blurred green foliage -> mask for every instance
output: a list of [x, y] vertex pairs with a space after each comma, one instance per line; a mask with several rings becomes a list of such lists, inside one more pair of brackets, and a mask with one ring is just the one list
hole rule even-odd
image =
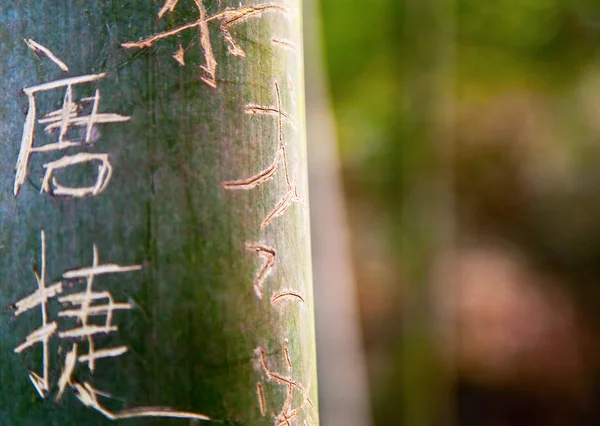
[[[472, 0], [456, 0], [450, 4], [450, 13], [435, 18], [451, 22], [454, 32], [442, 35], [431, 25], [423, 14], [407, 12], [412, 1], [375, 0], [363, 5], [351, 0], [321, 0], [328, 73], [338, 121], [342, 151], [347, 161], [362, 163], [364, 158], [372, 158], [388, 144], [397, 141], [396, 128], [392, 123], [401, 113], [407, 83], [406, 71], [423, 69], [427, 64], [417, 61], [429, 55], [427, 47], [440, 42], [440, 38], [450, 38], [455, 52], [454, 73], [457, 93], [470, 93], [477, 96], [485, 96], [511, 86], [533, 86], [545, 90], [557, 90], [574, 81], [584, 68], [597, 60], [600, 46], [600, 4], [591, 0], [503, 0], [492, 2]], [[444, 2], [437, 0], [425, 0], [420, 4], [434, 9]]]
[[[488, 231], [520, 245], [534, 261], [566, 282], [580, 284], [569, 290], [591, 309], [600, 299], [595, 283], [600, 277], [600, 228], [594, 219], [600, 212], [597, 164], [600, 129], [594, 128], [595, 116], [600, 123], [600, 104], [595, 101], [600, 81], [600, 2], [594, 0], [375, 0], [364, 2], [346, 0], [321, 0], [326, 63], [337, 123], [347, 193], [351, 209], [361, 202], [376, 205], [382, 216], [390, 250], [401, 264], [388, 266], [396, 273], [402, 272], [405, 288], [398, 282], [396, 294], [385, 295], [396, 300], [409, 299], [407, 312], [387, 315], [394, 321], [410, 323], [411, 330], [404, 329], [388, 340], [385, 350], [398, 360], [384, 383], [373, 382], [376, 425], [405, 424], [411, 426], [428, 426], [436, 423], [438, 388], [448, 386], [435, 366], [435, 349], [427, 342], [430, 309], [426, 283], [439, 229], [440, 185], [455, 191], [458, 225], [466, 224], [472, 233]], [[562, 179], [558, 167], [548, 159], [554, 154], [568, 162], [574, 184]], [[533, 185], [521, 166], [526, 160], [528, 173], [538, 168], [551, 170]], [[353, 222], [353, 234], [372, 232], [373, 223]], [[522, 126], [527, 126], [526, 145], [519, 145], [524, 133]], [[464, 149], [475, 141], [476, 149]], [[448, 159], [439, 153], [449, 149]], [[505, 424], [542, 424], [513, 422]]]

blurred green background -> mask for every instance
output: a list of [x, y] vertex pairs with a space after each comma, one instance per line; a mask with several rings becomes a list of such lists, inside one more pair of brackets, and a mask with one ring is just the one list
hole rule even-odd
[[600, 2], [589, 0], [372, 0], [365, 2], [346, 0], [320, 0], [326, 73], [335, 115], [358, 292], [374, 424], [418, 426], [442, 425], [481, 426], [522, 425], [600, 425], [600, 370], [598, 340], [600, 333]]

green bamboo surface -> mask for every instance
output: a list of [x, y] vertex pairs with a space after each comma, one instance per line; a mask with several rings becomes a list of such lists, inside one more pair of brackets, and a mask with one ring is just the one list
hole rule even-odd
[[[242, 19], [228, 29], [246, 57], [231, 55], [217, 19], [209, 22], [210, 43], [217, 64], [213, 88], [202, 79], [207, 56], [202, 50], [197, 27], [143, 48], [124, 48], [122, 44], [199, 20], [199, 10], [195, 2], [182, 0], [157, 20], [164, 2], [133, 0], [105, 1], [0, 1], [0, 14], [0, 206], [0, 425], [99, 425], [116, 423], [92, 407], [85, 407], [70, 384], [58, 404], [55, 400], [58, 382], [74, 339], [50, 338], [49, 377], [52, 388], [46, 398], [39, 396], [28, 377], [30, 370], [42, 375], [42, 344], [37, 344], [17, 355], [13, 350], [42, 323], [39, 307], [15, 317], [15, 303], [38, 289], [33, 269], [41, 270], [41, 231], [46, 232], [46, 282], [64, 281], [64, 295], [85, 289], [85, 282], [64, 280], [65, 271], [91, 266], [95, 243], [101, 264], [141, 265], [140, 271], [96, 276], [93, 289], [110, 292], [117, 303], [129, 303], [133, 309], [116, 311], [113, 322], [119, 332], [94, 336], [97, 349], [127, 345], [128, 351], [122, 356], [100, 359], [92, 375], [85, 363], [78, 363], [72, 375], [73, 383], [87, 381], [110, 397], [98, 396], [98, 401], [110, 412], [151, 406], [204, 414], [218, 423], [239, 425], [318, 424], [316, 371], [307, 191], [300, 2], [276, 0], [277, 8]], [[64, 78], [101, 73], [108, 75], [92, 83], [72, 86], [74, 101], [101, 93], [99, 112], [131, 117], [127, 122], [96, 124], [92, 143], [62, 151], [31, 154], [26, 181], [16, 198], [13, 194], [15, 171], [28, 104], [23, 88]], [[114, 172], [105, 191], [93, 197], [75, 198], [39, 193], [45, 163], [82, 152], [108, 153]], [[281, 106], [296, 126], [283, 119], [281, 129], [289, 167], [299, 198], [265, 228], [260, 225], [288, 190], [283, 166], [269, 180], [250, 190], [224, 190], [222, 182], [250, 177], [271, 165], [279, 145], [278, 117], [273, 114], [248, 114], [245, 105], [276, 106], [276, 83], [281, 94]], [[265, 260], [246, 247], [247, 242], [264, 244], [276, 250], [275, 267], [265, 280], [262, 300], [253, 290], [253, 281]], [[85, 186], [95, 182], [98, 169], [87, 163], [57, 171], [55, 178], [64, 185]], [[38, 117], [62, 106], [65, 88], [37, 94]], [[147, 417], [115, 422], [134, 425], [187, 425], [191, 420]], [[62, 328], [75, 328], [75, 321], [56, 316], [64, 307], [53, 297], [48, 302], [48, 318]], [[36, 55], [23, 40], [32, 39], [49, 49], [70, 68], [65, 74], [43, 52]], [[207, 17], [240, 5], [237, 1], [204, 1]], [[56, 142], [57, 133], [46, 135], [40, 123], [35, 126], [34, 147]], [[287, 420], [281, 416], [289, 387], [277, 377], [294, 382]], [[184, 67], [172, 57], [180, 43], [186, 49]], [[271, 298], [289, 289], [302, 297], [285, 297], [272, 302]], [[257, 382], [263, 386], [264, 416], [257, 395]], [[68, 134], [75, 140], [82, 137], [82, 131], [72, 128]], [[259, 350], [263, 350], [269, 374], [260, 362]], [[81, 341], [81, 356], [88, 344]]]

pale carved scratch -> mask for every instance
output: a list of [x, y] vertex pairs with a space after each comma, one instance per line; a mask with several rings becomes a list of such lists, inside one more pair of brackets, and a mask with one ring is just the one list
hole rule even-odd
[[280, 46], [296, 54], [298, 54], [298, 48], [290, 41], [285, 39], [277, 38], [272, 38], [271, 41], [273, 45]]
[[173, 54], [173, 57], [182, 67], [185, 66], [185, 58], [184, 56], [185, 52], [181, 43], [179, 43], [177, 52]]
[[[205, 57], [205, 64], [200, 66], [204, 73], [201, 79], [214, 89], [217, 85], [216, 80], [216, 70], [218, 65], [210, 41], [210, 30], [207, 24], [212, 21], [220, 21], [219, 29], [226, 42], [229, 53], [239, 57], [245, 57], [244, 51], [235, 41], [230, 32], [230, 28], [251, 18], [262, 16], [265, 12], [273, 12], [288, 13], [288, 8], [275, 4], [268, 4], [248, 6], [241, 6], [237, 8], [229, 8], [208, 16], [202, 0], [194, 0], [199, 14], [198, 20], [151, 36], [142, 38], [138, 41], [122, 43], [122, 48], [149, 48], [159, 41], [172, 37], [184, 31], [196, 28], [199, 34], [200, 45]], [[158, 15], [159, 20], [168, 12], [173, 12], [178, 2], [177, 0], [166, 0]], [[184, 63], [183, 53], [173, 55], [180, 64]]]
[[[308, 390], [298, 382], [290, 378], [284, 376], [271, 370], [268, 365], [265, 352], [262, 347], [258, 347], [255, 351], [260, 363], [261, 368], [264, 372], [268, 379], [272, 380], [279, 384], [286, 386], [286, 397], [280, 411], [275, 417], [275, 424], [279, 426], [291, 426], [290, 421], [298, 417], [300, 412], [307, 404], [314, 408], [313, 404], [309, 397]], [[293, 395], [293, 391], [298, 391], [303, 399], [301, 404], [292, 409]], [[290, 366], [289, 352], [286, 357], [286, 364], [289, 360]]]
[[264, 106], [252, 104], [245, 106], [245, 112], [252, 114], [274, 115], [277, 119], [277, 125], [278, 143], [273, 162], [265, 169], [254, 175], [249, 178], [231, 181], [227, 181], [222, 183], [223, 188], [227, 190], [250, 190], [270, 180], [278, 172], [281, 163], [283, 169], [286, 183], [286, 193], [278, 202], [275, 206], [267, 215], [261, 224], [261, 229], [265, 228], [276, 218], [284, 213], [292, 203], [301, 201], [302, 199], [298, 194], [296, 184], [292, 179], [290, 175], [289, 164], [287, 156], [287, 148], [284, 140], [283, 127], [284, 121], [293, 125], [295, 120], [287, 113], [283, 111], [282, 106], [279, 84], [275, 81], [274, 85], [275, 99], [275, 106]]
[[293, 380], [271, 370], [268, 366], [264, 349], [262, 347], [258, 347], [255, 351], [259, 359], [262, 370], [263, 370], [268, 378], [280, 384], [286, 385], [290, 385], [295, 388], [301, 391], [304, 391], [304, 388], [298, 383]]
[[43, 349], [43, 356], [42, 360], [43, 376], [41, 377], [34, 372], [30, 372], [30, 379], [35, 388], [43, 399], [49, 390], [49, 340], [57, 329], [57, 322], [48, 323], [47, 303], [49, 298], [53, 297], [62, 292], [61, 282], [46, 289], [46, 242], [45, 233], [42, 229], [41, 234], [41, 269], [40, 273], [35, 272], [36, 279], [38, 284], [38, 290], [31, 295], [22, 299], [16, 303], [17, 309], [14, 316], [18, 316], [27, 311], [33, 309], [40, 305], [42, 317], [42, 326], [27, 336], [25, 342], [15, 348], [14, 352], [19, 353], [37, 343], [42, 343]]
[[[310, 406], [314, 413], [316, 411], [315, 407], [311, 400], [309, 396], [309, 392], [306, 388], [303, 393], [303, 399], [301, 403], [295, 408], [291, 409], [291, 405], [287, 407], [288, 411], [284, 411], [283, 408], [280, 413], [279, 417], [282, 421], [296, 419], [294, 418], [298, 417], [302, 409], [306, 406]], [[307, 419], [312, 425], [312, 421], [308, 415]]]
[[284, 213], [289, 207], [293, 202], [298, 202], [302, 200], [298, 195], [295, 189], [295, 184], [293, 188], [289, 187], [287, 192], [284, 196], [276, 205], [267, 215], [261, 224], [260, 228], [263, 229], [267, 227], [273, 220]]
[[283, 120], [289, 124], [296, 128], [296, 122], [292, 116], [288, 113], [283, 111], [279, 112], [276, 106], [266, 106], [251, 104], [249, 104], [244, 107], [245, 112], [249, 114], [257, 114], [277, 116], [277, 115], [281, 114]]
[[62, 281], [49, 287], [40, 288], [35, 292], [19, 301], [15, 304], [16, 308], [15, 316], [18, 316], [34, 307], [46, 302], [50, 298], [52, 298], [59, 294], [63, 292]]
[[287, 421], [291, 419], [286, 415], [290, 410], [292, 405], [293, 399], [293, 395], [294, 387], [290, 384], [289, 383], [286, 387], [286, 397], [278, 418], [282, 419], [287, 422]]
[[202, 51], [204, 52], [206, 64], [200, 66], [206, 74], [201, 79], [211, 87], [216, 88], [216, 74], [217, 62], [212, 49], [210, 38], [210, 32], [206, 18], [206, 11], [201, 0], [193, 0], [198, 8], [200, 18], [198, 21], [198, 27], [200, 43]]
[[161, 9], [158, 14], [158, 19], [161, 19], [166, 12], [173, 12], [179, 0], [166, 0], [165, 4]]
[[225, 190], [249, 190], [254, 188], [271, 179], [275, 175], [278, 170], [280, 161], [281, 154], [280, 150], [278, 150], [272, 163], [265, 169], [250, 178], [232, 181], [223, 182], [222, 185]]
[[68, 386], [77, 363], [77, 345], [78, 344], [74, 343], [72, 348], [66, 356], [64, 366], [59, 379], [58, 384], [59, 389], [56, 396], [55, 401], [58, 402], [60, 401], [67, 387]]
[[261, 382], [257, 382], [256, 387], [258, 401], [261, 414], [264, 417], [266, 414], [266, 407], [264, 393], [263, 386]]
[[[47, 193], [60, 196], [82, 197], [91, 196], [95, 196], [101, 193], [107, 188], [112, 176], [113, 169], [108, 154], [79, 153], [72, 156], [65, 156], [58, 160], [47, 163], [42, 166], [46, 169], [40, 190], [40, 193]], [[102, 164], [98, 168], [98, 172], [95, 184], [89, 187], [70, 187], [59, 184], [53, 175], [56, 170], [63, 169], [78, 164], [91, 162], [98, 161]]]
[[51, 50], [31, 39], [26, 39], [24, 40], [28, 47], [36, 53], [41, 52], [43, 53], [63, 71], [68, 73], [69, 69], [68, 66], [54, 54]]
[[30, 371], [29, 374], [30, 381], [31, 381], [34, 387], [38, 393], [42, 398], [45, 398], [47, 390], [44, 387], [44, 379], [34, 372]]
[[283, 411], [277, 416], [276, 421], [278, 421], [278, 426], [291, 426], [293, 425], [289, 421], [293, 420], [298, 417], [299, 413], [299, 410], [295, 410], [289, 411], [289, 407], [288, 406], [288, 411], [281, 410]]
[[194, 420], [212, 420], [208, 416], [191, 412], [177, 411], [167, 407], [141, 407], [113, 412], [102, 406], [98, 400], [97, 395], [104, 396], [103, 394], [91, 386], [88, 382], [81, 383], [75, 382], [70, 384], [76, 397], [87, 407], [95, 410], [101, 413], [107, 418], [111, 420], [123, 420], [135, 418], [149, 417], [176, 418]]
[[288, 366], [288, 370], [291, 371], [293, 370], [293, 366], [291, 362], [289, 351], [288, 347], [286, 345], [283, 350], [287, 366]]
[[294, 291], [290, 290], [286, 291], [284, 291], [273, 295], [271, 299], [271, 304], [275, 304], [280, 301], [284, 299], [289, 298], [295, 299], [301, 301], [302, 303], [306, 303], [303, 297], [298, 293]]
[[26, 340], [15, 348], [14, 351], [16, 353], [21, 353], [25, 350], [37, 343], [42, 343], [47, 345], [47, 342], [52, 335], [54, 335], [58, 327], [56, 322], [51, 322], [43, 325], [28, 335], [26, 336]]
[[273, 270], [276, 264], [276, 253], [274, 249], [263, 244], [246, 242], [246, 247], [247, 249], [256, 253], [264, 260], [264, 262], [254, 279], [253, 287], [258, 298], [262, 299], [264, 291], [264, 282], [268, 276]]

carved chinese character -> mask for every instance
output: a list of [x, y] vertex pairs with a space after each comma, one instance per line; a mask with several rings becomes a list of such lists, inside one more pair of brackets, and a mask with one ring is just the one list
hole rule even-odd
[[[230, 32], [231, 27], [245, 21], [250, 18], [259, 17], [266, 12], [276, 12], [287, 13], [287, 7], [275, 4], [264, 4], [248, 6], [241, 6], [237, 8], [228, 8], [209, 16], [206, 11], [202, 0], [193, 0], [198, 10], [198, 19], [194, 22], [188, 23], [170, 30], [162, 32], [143, 38], [136, 42], [128, 42], [121, 45], [126, 48], [149, 48], [158, 41], [172, 37], [184, 31], [191, 29], [197, 29], [200, 47], [205, 57], [205, 64], [200, 67], [205, 72], [201, 79], [211, 87], [217, 87], [216, 77], [217, 61], [211, 45], [209, 23], [213, 21], [218, 21], [221, 34], [227, 43], [227, 49], [232, 56], [245, 57], [244, 51], [235, 41]], [[166, 0], [164, 5], [158, 13], [159, 20], [168, 12], [173, 12], [179, 0]], [[180, 44], [178, 50], [172, 56], [181, 66], [185, 65], [184, 53], [186, 49]]]
[[282, 166], [286, 184], [286, 193], [267, 215], [261, 224], [261, 229], [265, 228], [275, 219], [285, 213], [288, 208], [294, 203], [300, 203], [303, 199], [298, 193], [295, 180], [292, 179], [288, 158], [287, 149], [284, 137], [283, 126], [285, 122], [293, 127], [297, 126], [292, 116], [283, 110], [279, 85], [276, 81], [274, 85], [275, 99], [275, 105], [263, 105], [249, 104], [244, 107], [246, 113], [251, 114], [272, 116], [276, 118], [278, 139], [274, 158], [271, 164], [267, 168], [248, 178], [237, 180], [223, 182], [222, 185], [225, 190], [251, 190], [268, 181], [273, 178], [278, 171]]
[[[260, 366], [268, 381], [281, 385], [286, 387], [286, 395], [284, 403], [278, 414], [274, 416], [276, 426], [291, 426], [291, 422], [299, 416], [302, 410], [308, 407], [310, 410], [314, 411], [315, 407], [309, 396], [309, 390], [298, 381], [275, 371], [267, 364], [267, 357], [264, 348], [259, 346], [255, 350]], [[265, 396], [263, 383], [259, 382], [256, 385], [257, 397], [261, 415], [265, 416], [268, 402]], [[288, 347], [284, 346], [283, 350], [285, 359], [285, 363], [289, 372], [293, 372], [293, 367]], [[293, 408], [294, 393], [298, 393], [302, 398], [302, 402]], [[310, 412], [307, 412], [307, 420], [312, 422]]]
[[[61, 79], [22, 89], [28, 98], [28, 107], [15, 174], [14, 193], [16, 197], [27, 178], [29, 161], [33, 153], [46, 153], [64, 150], [68, 148], [90, 144], [98, 137], [97, 125], [129, 121], [130, 117], [112, 113], [99, 113], [100, 91], [96, 88], [94, 96], [76, 100], [73, 93], [74, 86], [95, 82], [105, 77], [106, 73], [101, 73]], [[61, 159], [44, 164], [45, 172], [40, 192], [73, 197], [95, 196], [105, 190], [111, 178], [112, 167], [107, 154], [97, 154], [81, 153], [76, 155], [65, 155]], [[98, 171], [95, 184], [89, 187], [71, 187], [60, 184], [54, 175], [55, 171], [68, 168], [74, 165], [84, 163], [98, 163]], [[46, 114], [41, 118], [37, 119], [36, 93], [66, 88], [61, 108]], [[34, 147], [35, 122], [43, 125], [46, 134], [59, 134], [55, 142]], [[69, 69], [46, 48], [31, 40], [26, 42], [33, 50], [45, 53], [64, 71]], [[78, 128], [82, 130], [83, 135], [75, 140], [70, 137], [69, 131]]]
[[[78, 345], [74, 342], [71, 351], [67, 354], [65, 365], [59, 383], [58, 401], [68, 385], [73, 385], [71, 374], [77, 362], [87, 363], [90, 372], [94, 372], [96, 360], [101, 358], [114, 357], [121, 355], [127, 351], [126, 345], [98, 350], [94, 341], [96, 335], [117, 332], [119, 328], [112, 323], [114, 311], [133, 309], [129, 303], [115, 303], [110, 292], [94, 290], [93, 285], [96, 278], [101, 275], [122, 273], [140, 270], [141, 265], [123, 266], [115, 264], [99, 264], [98, 248], [94, 244], [92, 266], [65, 272], [62, 276], [63, 280], [46, 287], [46, 243], [44, 230], [41, 234], [41, 252], [42, 264], [40, 272], [35, 272], [38, 287], [36, 291], [17, 302], [15, 316], [19, 316], [31, 310], [40, 307], [42, 315], [42, 325], [26, 337], [25, 341], [15, 348], [15, 353], [21, 353], [39, 343], [43, 346], [43, 376], [30, 371], [30, 378], [39, 395], [45, 398], [50, 390], [49, 375], [49, 340], [55, 336], [59, 339], [82, 340], [87, 343], [87, 353], [78, 354]], [[49, 300], [56, 297], [64, 309], [58, 313], [58, 317], [77, 319], [77, 326], [64, 330], [59, 330], [58, 321], [49, 322], [47, 305]], [[85, 283], [85, 290], [62, 296], [66, 288], [65, 282], [79, 282], [82, 279]], [[95, 318], [101, 317], [100, 322]]]
[[[140, 407], [113, 412], [104, 408], [98, 400], [98, 396], [106, 396], [106, 393], [98, 391], [87, 381], [80, 381], [74, 374], [77, 364], [85, 364], [92, 376], [96, 368], [96, 360], [119, 357], [128, 351], [128, 347], [123, 345], [98, 348], [96, 337], [102, 335], [109, 335], [118, 332], [118, 327], [113, 321], [115, 312], [134, 308], [130, 303], [117, 303], [109, 291], [97, 290], [94, 286], [96, 280], [103, 275], [128, 273], [141, 270], [141, 265], [122, 266], [114, 263], [100, 263], [98, 247], [94, 244], [92, 265], [63, 272], [61, 280], [48, 286], [46, 282], [46, 240], [44, 231], [41, 230], [41, 270], [34, 269], [38, 289], [15, 304], [15, 316], [18, 317], [39, 307], [42, 314], [42, 325], [29, 334], [22, 343], [15, 348], [14, 352], [20, 354], [41, 344], [43, 352], [41, 375], [31, 370], [29, 375], [31, 382], [42, 398], [47, 398], [52, 388], [56, 388], [55, 402], [60, 401], [65, 391], [70, 388], [82, 404], [99, 412], [111, 420], [116, 420], [140, 417], [165, 417], [204, 420], [210, 420], [206, 415], [187, 412], [176, 411], [166, 407]], [[70, 348], [64, 358], [60, 376], [55, 384], [50, 383], [50, 341], [54, 338], [62, 342], [69, 341]], [[53, 299], [62, 306], [53, 322], [48, 317], [48, 303]], [[73, 321], [74, 325], [58, 324], [61, 317], [63, 322]], [[70, 288], [76, 288], [72, 293], [67, 293]]]

